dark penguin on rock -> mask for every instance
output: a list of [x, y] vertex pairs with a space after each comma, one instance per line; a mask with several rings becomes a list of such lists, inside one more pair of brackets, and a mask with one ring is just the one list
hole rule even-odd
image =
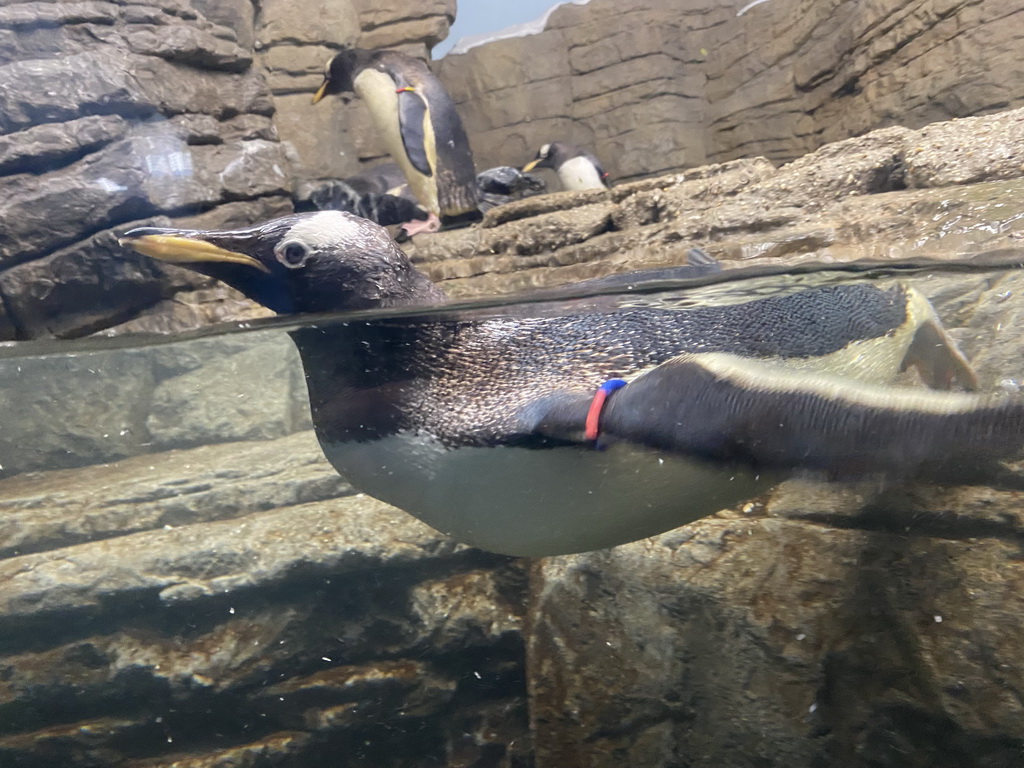
[[336, 210], [348, 212], [384, 226], [403, 224], [417, 220], [426, 221], [430, 215], [418, 205], [399, 166], [393, 163], [383, 163], [340, 180], [325, 181], [317, 185], [309, 195], [309, 203], [318, 210]]
[[431, 215], [426, 223], [405, 226], [409, 236], [422, 231], [436, 231], [442, 225], [452, 225], [479, 219], [475, 170], [469, 141], [452, 99], [422, 60], [389, 50], [353, 49], [342, 50], [328, 62], [323, 83], [312, 98], [315, 105], [326, 95], [354, 92], [365, 102], [386, 149], [402, 170], [417, 200]]
[[372, 194], [379, 195], [388, 194], [412, 200], [416, 199], [409, 189], [406, 177], [397, 163], [382, 163], [363, 170], [344, 179], [352, 188], [361, 194]]
[[564, 189], [575, 191], [610, 187], [609, 176], [597, 158], [580, 147], [569, 143], [556, 141], [544, 145], [539, 149], [535, 158], [523, 167], [523, 172], [528, 172], [539, 167], [554, 169]]
[[[637, 306], [589, 311], [583, 303], [538, 305], [496, 317], [442, 310], [386, 317], [323, 320], [291, 332], [303, 362], [316, 432], [328, 460], [358, 489], [406, 510], [460, 541], [512, 555], [550, 555], [613, 546], [665, 531], [749, 499], [799, 469], [839, 478], [935, 479], [948, 483], [1021, 448], [1024, 432], [1023, 400], [883, 385], [911, 365], [933, 386], [975, 386], [973, 372], [943, 330], [926, 297], [910, 287], [855, 283], [819, 287], [737, 303], [672, 309]], [[289, 216], [247, 229], [224, 232], [137, 228], [121, 239], [123, 246], [212, 275], [280, 314], [444, 305], [444, 293], [414, 267], [381, 227], [338, 211]]]
[[537, 176], [523, 172], [511, 166], [498, 166], [481, 172], [477, 175], [478, 197], [478, 205], [481, 212], [485, 212], [490, 209], [507, 203], [546, 192], [546, 183]]

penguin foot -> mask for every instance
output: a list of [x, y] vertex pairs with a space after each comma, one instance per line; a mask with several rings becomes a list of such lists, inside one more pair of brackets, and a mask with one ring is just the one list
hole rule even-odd
[[405, 237], [402, 239], [407, 239], [424, 232], [430, 233], [434, 233], [440, 230], [441, 222], [439, 218], [431, 212], [429, 216], [426, 220], [413, 220], [402, 224], [401, 229]]

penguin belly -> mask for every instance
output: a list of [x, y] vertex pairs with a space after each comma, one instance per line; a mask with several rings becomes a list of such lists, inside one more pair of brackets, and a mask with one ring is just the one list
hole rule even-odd
[[565, 162], [558, 168], [557, 174], [564, 189], [576, 191], [589, 189], [602, 188], [606, 186], [592, 162], [584, 157], [575, 157]]
[[408, 159], [400, 128], [398, 97], [395, 83], [389, 75], [373, 69], [363, 69], [353, 81], [355, 92], [366, 104], [375, 126], [379, 132], [385, 148], [394, 161], [398, 164], [409, 183], [409, 187], [416, 199], [429, 212], [439, 216], [440, 210], [436, 181], [436, 156], [433, 151], [434, 136], [428, 113], [425, 123], [425, 142], [428, 161], [435, 172], [435, 176], [428, 176], [416, 169]]
[[607, 548], [655, 535], [722, 510], [762, 493], [782, 480], [781, 474], [754, 474], [750, 469], [717, 465], [618, 442], [601, 451], [583, 446], [536, 449], [509, 446], [448, 448], [423, 434], [401, 433], [372, 441], [320, 443], [329, 461], [356, 489], [398, 507], [458, 541], [493, 552], [516, 556], [547, 556]]

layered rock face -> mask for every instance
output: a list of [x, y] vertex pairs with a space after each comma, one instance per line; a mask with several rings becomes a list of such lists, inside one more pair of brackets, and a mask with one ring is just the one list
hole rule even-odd
[[[22, 766], [263, 767], [394, 766], [589, 768], [596, 766], [974, 766], [1015, 765], [1023, 745], [1020, 467], [1000, 488], [847, 488], [793, 478], [754, 500], [658, 537], [605, 551], [533, 561], [509, 560], [458, 545], [403, 513], [355, 492], [326, 464], [308, 427], [296, 354], [279, 330], [228, 334], [158, 347], [90, 350], [84, 341], [0, 361], [0, 383], [8, 402], [0, 448], [0, 611], [0, 764]], [[1001, 251], [1019, 260], [1024, 218], [1019, 148], [1024, 145], [1024, 112], [931, 125], [920, 132], [892, 128], [835, 144], [777, 170], [765, 161], [739, 161], [595, 192], [527, 200], [490, 212], [483, 227], [419, 239], [416, 256], [453, 290], [484, 293], [680, 260], [687, 247], [700, 242], [733, 266]], [[1024, 279], [1017, 269], [900, 275], [927, 295], [976, 369], [984, 391], [1019, 388]], [[739, 283], [707, 291], [758, 289]]]
[[[390, 766], [589, 768], [596, 766], [1015, 766], [1024, 750], [1019, 488], [911, 489], [889, 494], [790, 480], [759, 499], [658, 537], [609, 551], [526, 562], [471, 550], [351, 488], [326, 464], [311, 433], [297, 355], [281, 332], [229, 334], [154, 348], [30, 347], [2, 350], [0, 462], [0, 765], [167, 768]], [[447, 29], [454, 3], [323, 2], [301, 11], [282, 1], [168, 0], [157, 4], [23, 3], [0, 8], [0, 336], [78, 335], [131, 318], [120, 330], [171, 332], [261, 312], [220, 287], [117, 249], [113, 234], [136, 223], [236, 226], [289, 212], [295, 179], [344, 174], [379, 155], [359, 104], [308, 105], [324, 61], [339, 44], [399, 45], [419, 54]], [[995, 2], [839, 3], [769, 0], [746, 13], [673, 4], [674, 23], [661, 7], [593, 2], [555, 12], [549, 32], [485, 49], [520, 75], [489, 74], [482, 49], [440, 65], [460, 97], [485, 94], [495, 122], [471, 126], [480, 162], [519, 161], [561, 125], [572, 139], [595, 144], [621, 178], [759, 151], [778, 159], [887, 121], [914, 122], [1016, 102], [1019, 64], [1006, 54], [1019, 12]], [[1020, 251], [1024, 113], [1009, 112], [915, 129], [891, 128], [832, 144], [778, 169], [766, 159], [739, 159], [587, 193], [545, 196], [490, 211], [481, 226], [417, 239], [408, 251], [454, 298], [508, 293], [641, 267], [678, 264], [695, 243], [732, 266]], [[1023, 280], [1011, 271], [918, 280], [990, 390], [1019, 387]], [[556, 31], [568, 54], [545, 61], [544, 41]], [[479, 56], [461, 87], [450, 73]], [[718, 41], [694, 54], [690, 34]]]
[[[286, 154], [271, 119], [273, 105], [263, 77], [252, 66], [252, 52], [240, 45], [234, 31], [200, 17], [187, 2], [123, 6], [115, 3], [21, 3], [0, 8], [0, 165], [5, 193], [0, 203], [0, 291], [7, 315], [0, 319], [0, 338], [83, 333], [130, 316], [185, 287], [202, 285], [194, 279], [124, 254], [115, 244], [113, 228], [157, 222], [157, 214], [173, 214], [198, 224], [238, 224], [290, 210], [291, 178]], [[217, 316], [216, 300], [205, 313], [206, 320]]]
[[82, 335], [114, 324], [156, 305], [153, 319], [131, 328], [160, 331], [262, 312], [245, 309], [237, 295], [187, 273], [126, 254], [115, 245], [115, 233], [139, 225], [176, 223], [197, 228], [243, 226], [290, 212], [295, 185], [302, 179], [344, 176], [358, 169], [360, 160], [382, 155], [356, 104], [346, 108], [337, 100], [316, 110], [310, 102], [328, 59], [341, 45], [405, 46], [410, 53], [427, 56], [427, 48], [445, 36], [454, 14], [454, 2], [432, 2], [409, 8], [360, 2], [264, 2], [257, 8], [248, 0], [169, 0], [136, 4], [23, 2], [0, 7], [0, 176], [5, 194], [0, 204], [0, 339]]
[[1022, 170], [1019, 159], [1024, 140], [1024, 109], [936, 124], [917, 131], [893, 127], [830, 145], [777, 169], [763, 158], [727, 162], [599, 190], [527, 198], [489, 211], [480, 226], [415, 239], [407, 251], [451, 296], [464, 297], [520, 292], [638, 268], [661, 267], [684, 263], [687, 247], [699, 244], [728, 267], [821, 260], [841, 262], [861, 258], [889, 260], [916, 257], [943, 258], [972, 255], [982, 250], [1015, 246], [1021, 234], [1019, 204]]
[[993, 111], [1024, 104], [1024, 68], [1017, 55], [1024, 33], [1024, 9], [1011, 0], [889, 0], [855, 4], [841, 0], [767, 0], [736, 16], [748, 4], [688, 0], [673, 2], [592, 0], [584, 5], [566, 5], [553, 12], [541, 34], [492, 42], [439, 61], [438, 72], [456, 98], [481, 164], [523, 164], [542, 143], [561, 138], [593, 148], [616, 180], [628, 180], [681, 168], [743, 157], [764, 156], [776, 162], [791, 160], [827, 143], [893, 124], [916, 128], [930, 122]]

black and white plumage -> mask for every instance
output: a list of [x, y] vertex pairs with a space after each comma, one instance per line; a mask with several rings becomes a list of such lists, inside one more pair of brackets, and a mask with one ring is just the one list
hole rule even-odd
[[309, 202], [316, 210], [335, 210], [347, 212], [367, 219], [383, 226], [402, 224], [416, 220], [426, 221], [429, 213], [417, 204], [399, 167], [392, 163], [384, 163], [346, 178], [321, 182], [309, 194]]
[[610, 187], [609, 175], [597, 158], [579, 146], [565, 142], [556, 141], [544, 145], [539, 149], [534, 159], [525, 165], [522, 170], [528, 172], [538, 167], [549, 168], [555, 171], [564, 189], [575, 191]]
[[386, 149], [402, 170], [416, 199], [431, 216], [429, 226], [411, 229], [410, 234], [435, 229], [441, 224], [479, 219], [475, 172], [470, 144], [452, 99], [424, 61], [395, 51], [352, 49], [342, 50], [328, 62], [323, 83], [312, 98], [314, 104], [329, 94], [354, 92], [365, 102]]
[[[658, 533], [746, 500], [798, 469], [809, 469], [840, 477], [932, 478], [944, 482], [1020, 448], [1024, 438], [1024, 403], [1019, 399], [881, 386], [907, 366], [915, 366], [932, 386], [975, 386], [973, 371], [944, 332], [925, 296], [911, 288], [855, 284], [822, 287], [739, 303], [683, 309], [635, 307], [589, 311], [576, 305], [540, 305], [533, 313], [494, 317], [448, 313], [323, 323], [291, 332], [302, 357], [317, 435], [328, 459], [356, 488], [400, 507], [461, 541], [512, 555], [548, 555], [612, 546]], [[181, 262], [234, 286], [266, 306], [283, 313], [444, 304], [444, 294], [416, 269], [379, 227], [341, 212], [289, 216], [245, 231], [211, 232], [139, 229], [125, 234], [122, 244], [153, 257]], [[598, 387], [615, 377], [628, 383], [610, 396], [598, 416], [600, 451], [585, 430]]]
[[380, 195], [389, 194], [415, 201], [415, 197], [409, 189], [407, 180], [397, 163], [380, 163], [345, 178], [344, 181], [359, 194]]
[[478, 198], [478, 207], [482, 212], [507, 203], [546, 192], [547, 184], [540, 178], [510, 166], [499, 166], [477, 173]]

